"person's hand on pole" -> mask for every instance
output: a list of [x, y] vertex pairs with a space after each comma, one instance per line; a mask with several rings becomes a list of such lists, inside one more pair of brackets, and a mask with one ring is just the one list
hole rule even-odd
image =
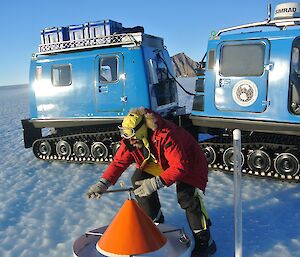
[[89, 188], [86, 194], [88, 198], [97, 198], [99, 199], [102, 195], [103, 193], [107, 191], [107, 190], [111, 184], [109, 181], [103, 178], [100, 179], [100, 180]]
[[159, 176], [157, 176], [155, 177], [138, 181], [134, 182], [136, 183], [134, 184], [140, 186], [134, 190], [134, 194], [140, 197], [145, 197], [150, 195], [155, 191], [165, 186], [165, 184], [164, 184]]

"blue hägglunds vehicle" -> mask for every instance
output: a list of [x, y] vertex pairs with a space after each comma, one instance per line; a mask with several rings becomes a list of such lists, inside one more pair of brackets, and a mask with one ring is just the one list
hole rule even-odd
[[64, 160], [78, 162], [109, 162], [118, 148], [119, 135], [117, 127], [130, 109], [134, 107], [144, 106], [174, 119], [185, 112], [184, 108], [178, 107], [177, 89], [173, 75], [172, 62], [161, 38], [144, 33], [143, 27], [124, 28], [121, 23], [110, 20], [102, 21], [56, 28], [47, 28], [41, 32], [42, 42], [37, 53], [33, 54], [30, 69], [30, 119], [22, 120], [25, 148], [32, 148], [37, 158], [48, 160]]
[[[44, 29], [41, 34], [41, 44], [38, 52], [32, 56], [30, 72], [30, 119], [22, 120], [25, 148], [32, 148], [37, 158], [48, 160], [64, 160], [76, 162], [109, 162], [118, 148], [120, 139], [117, 127], [128, 111], [133, 107], [144, 106], [178, 122], [194, 134], [206, 132], [214, 136], [209, 139], [200, 142], [211, 168], [231, 172], [233, 164], [233, 154], [231, 130], [237, 127], [243, 131], [242, 148], [243, 173], [256, 176], [299, 182], [300, 172], [299, 153], [300, 131], [300, 28], [300, 3], [288, 3], [278, 5], [273, 20], [270, 16], [265, 21], [252, 23], [224, 29], [212, 36], [208, 43], [206, 62], [203, 61], [196, 84], [192, 113], [188, 117], [184, 107], [179, 107], [176, 83], [170, 57], [161, 38], [145, 34], [142, 27], [124, 28], [121, 23], [108, 20], [64, 27]], [[234, 32], [242, 29], [242, 33]]]
[[[215, 136], [201, 143], [211, 168], [231, 171], [233, 166], [233, 150], [229, 130], [237, 128], [243, 130], [242, 147], [243, 173], [263, 177], [267, 177], [299, 182], [300, 112], [300, 30], [298, 26], [300, 22], [300, 3], [287, 3], [276, 6], [274, 18], [270, 18], [270, 7], [269, 9], [269, 18], [264, 21], [243, 25], [221, 30], [209, 40], [207, 49], [206, 64], [196, 83], [192, 113], [190, 117], [194, 125]], [[238, 34], [233, 32], [241, 29], [247, 29]]]

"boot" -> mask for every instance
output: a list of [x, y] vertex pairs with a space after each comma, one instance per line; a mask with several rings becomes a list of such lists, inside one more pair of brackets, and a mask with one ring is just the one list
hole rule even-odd
[[194, 249], [192, 252], [191, 257], [209, 257], [213, 255], [216, 251], [216, 245], [210, 234], [210, 233], [209, 229], [194, 233], [195, 245]]

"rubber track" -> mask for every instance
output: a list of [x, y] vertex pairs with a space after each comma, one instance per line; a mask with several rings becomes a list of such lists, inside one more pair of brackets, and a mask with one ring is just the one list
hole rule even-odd
[[[79, 163], [107, 163], [111, 162], [114, 154], [112, 147], [118, 143], [120, 139], [119, 131], [112, 130], [112, 131], [101, 132], [85, 133], [81, 133], [62, 136], [61, 135], [57, 136], [50, 136], [44, 137], [35, 141], [32, 148], [34, 154], [38, 159], [50, 161], [63, 161]], [[85, 157], [76, 157], [73, 151], [73, 144], [76, 142], [82, 142], [86, 143], [91, 150], [91, 145], [95, 142], [101, 142], [105, 144], [108, 149], [109, 153], [106, 159], [95, 159], [90, 152], [89, 156]], [[70, 145], [72, 150], [72, 154], [68, 157], [61, 157], [57, 155], [56, 150], [56, 144], [61, 140], [67, 141]], [[50, 144], [51, 148], [51, 153], [49, 156], [39, 153], [39, 144], [46, 141]]]
[[[249, 137], [243, 138], [241, 146], [244, 157], [244, 163], [242, 167], [242, 174], [245, 175], [263, 178], [265, 178], [298, 183], [300, 182], [300, 171], [294, 175], [281, 175], [275, 171], [273, 163], [268, 171], [265, 172], [251, 171], [247, 163], [247, 156], [249, 151], [261, 149], [270, 154], [271, 162], [273, 162], [275, 153], [279, 153], [288, 152], [292, 150], [298, 153], [299, 157], [299, 148], [297, 144], [297, 138], [288, 136], [265, 136]], [[223, 162], [222, 153], [228, 148], [233, 146], [231, 137], [226, 136], [224, 137], [218, 137], [210, 139], [200, 143], [199, 144], [203, 149], [208, 146], [214, 147], [217, 156], [216, 160], [213, 164], [209, 164], [209, 170], [216, 170], [228, 173], [233, 173], [233, 167], [227, 167]]]
[[[103, 132], [81, 133], [69, 135], [63, 135], [53, 136], [53, 135], [36, 140], [33, 144], [33, 150], [34, 154], [38, 159], [50, 161], [64, 161], [76, 163], [107, 163], [111, 162], [114, 154], [112, 148], [115, 145], [120, 141], [119, 131], [115, 130]], [[242, 169], [242, 174], [256, 177], [265, 178], [291, 182], [300, 182], [300, 171], [295, 175], [281, 175], [276, 172], [273, 165], [271, 167], [267, 172], [259, 172], [250, 170], [247, 164], [247, 155], [250, 150], [262, 149], [268, 153], [279, 153], [293, 150], [299, 153], [298, 138], [287, 136], [272, 136], [261, 135], [253, 137], [246, 137], [242, 138], [242, 152], [244, 155], [245, 160]], [[68, 141], [72, 149], [73, 144], [78, 141], [85, 142], [89, 147], [95, 142], [103, 142], [107, 147], [109, 151], [109, 154], [107, 158], [95, 159], [91, 154], [87, 157], [76, 157], [73, 151], [69, 158], [59, 157], [56, 153], [56, 143], [61, 140]], [[216, 160], [213, 164], [209, 164], [209, 170], [217, 170], [228, 173], [233, 173], [233, 168], [227, 167], [223, 162], [222, 154], [224, 150], [232, 146], [232, 138], [228, 136], [221, 137], [215, 137], [198, 144], [203, 148], [209, 146], [213, 147], [216, 151], [217, 156]], [[39, 143], [48, 141], [52, 150], [51, 155], [47, 156], [43, 155], [38, 152]], [[270, 154], [271, 162], [274, 159], [272, 154]]]

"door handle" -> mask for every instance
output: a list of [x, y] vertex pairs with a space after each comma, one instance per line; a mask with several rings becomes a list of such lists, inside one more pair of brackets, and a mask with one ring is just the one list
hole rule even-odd
[[264, 69], [267, 71], [269, 71], [273, 70], [274, 66], [274, 64], [273, 63], [269, 63], [269, 64], [264, 65]]

